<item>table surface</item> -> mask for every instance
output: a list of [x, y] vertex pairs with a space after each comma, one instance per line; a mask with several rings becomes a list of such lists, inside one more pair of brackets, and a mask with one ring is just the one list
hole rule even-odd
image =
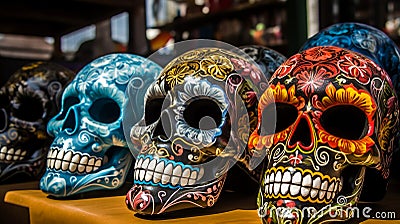
[[[261, 221], [257, 214], [256, 207], [255, 195], [241, 195], [234, 192], [223, 191], [218, 201], [212, 208], [202, 209], [199, 208], [181, 211], [169, 216], [165, 215], [161, 217], [144, 217], [134, 213], [125, 206], [125, 189], [111, 195], [109, 193], [66, 199], [55, 199], [50, 197], [38, 189], [10, 189], [5, 195], [3, 202], [29, 209], [30, 224], [47, 223], [67, 224], [76, 223], [82, 223], [109, 224], [116, 223], [121, 224], [125, 223], [146, 224], [163, 223], [186, 224], [192, 223], [223, 224], [236, 223], [257, 224], [261, 224]], [[400, 219], [400, 180], [396, 179], [389, 186], [388, 192], [384, 199], [378, 203], [371, 205], [360, 205], [360, 206], [372, 206], [371, 214], [377, 211], [388, 211], [396, 213], [396, 218]], [[384, 223], [382, 224], [396, 223], [400, 224], [400, 220], [381, 220], [376, 219], [362, 220], [354, 220], [341, 223], [361, 223], [365, 224]], [[0, 210], [4, 216], [5, 211]]]

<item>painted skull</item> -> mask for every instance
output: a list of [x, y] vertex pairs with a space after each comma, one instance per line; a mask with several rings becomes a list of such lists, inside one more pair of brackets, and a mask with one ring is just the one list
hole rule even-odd
[[[360, 53], [371, 59], [387, 72], [392, 81], [397, 97], [400, 93], [400, 51], [396, 43], [392, 40], [382, 31], [366, 24], [349, 22], [332, 25], [322, 30], [307, 40], [300, 50], [300, 51], [317, 46], [326, 46], [328, 45], [340, 47]], [[364, 188], [361, 197], [361, 201], [377, 201], [382, 199], [387, 191], [388, 179], [382, 179], [380, 171], [368, 169], [366, 172]], [[398, 147], [395, 147], [395, 152], [398, 152]]]
[[[328, 220], [345, 220], [351, 216], [349, 208], [357, 204], [362, 190], [364, 176], [366, 169], [376, 170], [381, 174], [380, 179], [387, 179], [398, 125], [398, 101], [390, 79], [386, 72], [374, 62], [361, 54], [342, 48], [331, 46], [310, 48], [292, 56], [279, 67], [271, 79], [269, 87], [260, 98], [259, 107], [259, 124], [249, 139], [249, 149], [266, 150], [268, 162], [266, 166], [258, 197], [259, 214], [262, 218], [263, 223], [318, 223]], [[276, 129], [271, 131], [267, 123], [276, 122]], [[269, 112], [276, 108], [276, 117]]]
[[396, 43], [382, 31], [372, 26], [360, 23], [350, 22], [346, 22], [342, 23], [338, 23], [330, 26], [320, 31], [316, 34], [308, 39], [301, 48], [300, 51], [302, 51], [315, 46], [328, 46], [328, 45], [340, 47], [360, 53], [369, 58], [386, 70], [386, 71], [390, 77], [398, 95], [400, 92], [400, 51]]
[[[252, 60], [257, 64], [264, 75], [267, 81], [269, 80], [276, 70], [287, 58], [283, 54], [268, 47], [260, 45], [246, 45], [238, 47], [243, 51], [248, 55], [249, 55]], [[250, 165], [251, 161], [248, 161], [244, 163], [237, 163], [237, 165], [250, 175], [250, 177], [258, 183], [258, 185], [261, 180], [261, 176], [263, 165], [256, 166], [254, 165]], [[255, 155], [249, 151], [249, 154], [255, 156], [259, 158], [263, 156], [262, 154]], [[236, 176], [236, 174], [232, 174], [231, 176]], [[259, 161], [258, 159], [254, 161]], [[249, 159], [249, 157], [246, 158]]]
[[62, 107], [58, 114], [49, 121], [47, 131], [55, 137], [47, 156], [47, 169], [40, 182], [40, 187], [42, 191], [56, 197], [64, 197], [90, 191], [103, 190], [115, 190], [123, 185], [132, 162], [133, 158], [127, 146], [123, 132], [122, 121], [123, 110], [126, 100], [125, 93], [128, 83], [137, 89], [146, 88], [152, 82], [161, 70], [159, 66], [149, 60], [133, 54], [116, 53], [103, 56], [96, 59], [83, 68], [66, 88], [62, 97]]
[[126, 203], [129, 209], [141, 214], [154, 215], [194, 207], [212, 207], [218, 199], [224, 184], [228, 170], [239, 160], [244, 163], [250, 161], [246, 148], [248, 137], [257, 122], [257, 98], [267, 88], [267, 81], [259, 68], [244, 52], [214, 47], [203, 47], [190, 50], [175, 58], [166, 65], [155, 82], [150, 86], [145, 96], [145, 110], [143, 119], [132, 127], [130, 137], [134, 147], [133, 154], [137, 156], [134, 171], [134, 185], [126, 196]]
[[245, 46], [238, 47], [242, 50], [252, 58], [257, 64], [258, 65], [265, 76], [267, 80], [269, 80], [278, 67], [287, 59], [284, 55], [277, 51], [268, 47], [260, 45], [245, 45]]
[[52, 139], [46, 132], [46, 125], [50, 118], [56, 114], [59, 108], [60, 100], [62, 92], [67, 83], [71, 81], [75, 73], [59, 64], [39, 61], [39, 62], [30, 63], [17, 70], [7, 81], [0, 91], [0, 106], [1, 110], [0, 142], [0, 183], [12, 182], [16, 182], [39, 179], [43, 173], [45, 165], [45, 157]]

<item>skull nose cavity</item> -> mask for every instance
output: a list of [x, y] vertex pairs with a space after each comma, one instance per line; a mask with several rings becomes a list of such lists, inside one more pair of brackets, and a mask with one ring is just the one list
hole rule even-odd
[[289, 144], [288, 144], [290, 148], [294, 148], [297, 144], [303, 149], [308, 149], [312, 147], [313, 145], [313, 138], [311, 128], [309, 123], [306, 117], [306, 115], [304, 115], [299, 118], [298, 122], [296, 122], [293, 132], [289, 138]]
[[75, 111], [72, 109], [68, 111], [66, 118], [62, 127], [62, 130], [64, 130], [68, 133], [73, 133], [76, 129], [77, 125], [76, 124], [76, 120]]
[[166, 141], [169, 139], [170, 139], [172, 131], [172, 125], [169, 118], [168, 113], [169, 112], [165, 111], [163, 112], [162, 112], [159, 120], [152, 134], [152, 138], [158, 138], [159, 140]]

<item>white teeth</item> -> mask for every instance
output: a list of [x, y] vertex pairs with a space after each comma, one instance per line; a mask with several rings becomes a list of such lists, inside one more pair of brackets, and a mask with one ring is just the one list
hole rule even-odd
[[148, 167], [148, 165], [150, 161], [150, 159], [148, 158], [144, 160], [142, 164], [142, 167]]
[[65, 161], [71, 161], [72, 153], [72, 151], [67, 151], [69, 152], [65, 153], [65, 155], [63, 159]]
[[283, 176], [282, 181], [282, 182], [287, 183], [291, 182], [291, 175], [289, 171], [286, 171]]
[[282, 176], [281, 170], [280, 172], [279, 170], [276, 174], [275, 178], [275, 182], [281, 182]]
[[147, 166], [148, 170], [154, 170], [157, 163], [157, 161], [156, 160], [152, 160], [149, 164], [148, 168]]
[[312, 199], [315, 199], [318, 194], [318, 190], [316, 189], [312, 189], [310, 195]]
[[164, 162], [160, 162], [162, 163], [158, 163], [155, 169], [155, 171], [159, 173], [163, 173], [164, 169]]
[[168, 162], [163, 159], [152, 159], [148, 157], [136, 159], [135, 167], [134, 176], [135, 181], [144, 181], [148, 182], [151, 181], [156, 184], [159, 183], [164, 185], [169, 184], [173, 186], [182, 186], [191, 185], [195, 184], [198, 179], [204, 174], [204, 170], [200, 169], [199, 171], [188, 168], [184, 168], [182, 165], [173, 163], [174, 162]]
[[62, 164], [62, 170], [64, 171], [68, 170], [69, 166], [69, 162], [65, 161], [63, 161]]
[[57, 169], [60, 169], [61, 167], [61, 160], [56, 160], [55, 163], [55, 167], [53, 168]]
[[143, 180], [145, 176], [145, 170], [140, 170], [139, 173], [139, 180], [143, 181]]
[[198, 180], [199, 180], [203, 177], [204, 173], [204, 169], [205, 168], [201, 167], [198, 174], [197, 179]]
[[308, 196], [310, 192], [310, 188], [306, 187], [301, 187], [301, 194], [303, 197], [307, 197]]
[[88, 161], [88, 155], [87, 157], [86, 155], [82, 157], [80, 161], [80, 164], [83, 165], [87, 165]]
[[16, 149], [12, 148], [8, 149], [7, 146], [2, 146], [0, 150], [0, 160], [3, 161], [10, 162], [19, 161], [23, 160], [27, 152], [25, 150], [23, 151], [20, 149], [14, 150]]
[[[65, 151], [56, 149], [50, 149], [47, 156], [47, 167], [51, 169], [61, 170], [65, 171], [74, 172], [85, 173], [89, 173], [97, 170], [102, 164], [103, 159], [92, 156], [87, 155], [83, 155], [78, 152], [74, 152], [70, 150]], [[25, 151], [22, 151], [21, 155], [24, 155]]]
[[290, 188], [290, 194], [293, 195], [297, 195], [298, 194], [300, 190], [300, 186], [298, 185], [291, 185]]
[[87, 165], [90, 166], [94, 166], [95, 160], [95, 158], [90, 158]]
[[263, 182], [263, 191], [266, 196], [276, 198], [277, 196], [285, 198], [295, 198], [300, 197], [304, 199], [313, 201], [317, 199], [317, 203], [328, 203], [334, 196], [337, 191], [335, 190], [340, 187], [340, 181], [335, 177], [328, 178], [323, 176], [319, 173], [314, 173], [310, 170], [303, 170], [299, 168], [290, 170], [288, 169], [277, 169], [273, 167], [266, 172]]
[[273, 185], [273, 190], [275, 195], [278, 195], [280, 189], [280, 185], [282, 184], [278, 183], [275, 182]]
[[69, 171], [71, 172], [75, 172], [77, 168], [77, 164], [76, 163], [72, 163], [72, 161], [69, 166]]
[[95, 165], [96, 168], [100, 167], [102, 165], [102, 161], [103, 160], [100, 159], [96, 160]]
[[149, 181], [153, 178], [154, 172], [150, 170], [149, 169], [146, 173], [145, 177], [145, 181]]
[[178, 167], [175, 167], [173, 171], [173, 175], [178, 177], [182, 176], [182, 167], [180, 166], [176, 166]]
[[301, 177], [301, 173], [297, 171], [293, 176], [292, 181], [293, 184], [299, 184], [300, 186], [302, 175]]
[[86, 166], [86, 172], [89, 173], [93, 170], [93, 167], [91, 166]]
[[281, 191], [282, 195], [286, 195], [288, 193], [289, 189], [289, 184], [283, 183], [282, 183], [281, 187]]
[[312, 186], [312, 188], [317, 189], [319, 189], [321, 185], [321, 179], [318, 175], [314, 180]]
[[302, 185], [302, 186], [311, 187], [312, 183], [312, 178], [310, 174], [308, 174], [303, 178]]
[[57, 155], [57, 157], [55, 157], [59, 160], [62, 160], [64, 156], [64, 152], [62, 149]]

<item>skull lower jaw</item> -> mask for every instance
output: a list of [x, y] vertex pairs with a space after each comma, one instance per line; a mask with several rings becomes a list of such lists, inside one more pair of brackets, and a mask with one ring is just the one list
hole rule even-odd
[[23, 181], [25, 182], [29, 179], [34, 180], [38, 180], [43, 174], [45, 166], [45, 158], [47, 147], [40, 148], [36, 150], [31, 154], [28, 155], [27, 150], [12, 150], [10, 150], [14, 148], [7, 148], [6, 146], [2, 146], [0, 152], [0, 183], [11, 183]]
[[[258, 201], [258, 213], [261, 218], [263, 223], [319, 223], [323, 221], [340, 220], [344, 221], [350, 219], [353, 215], [345, 212], [352, 209], [357, 203], [362, 189], [362, 184], [365, 173], [365, 167], [361, 167], [354, 175], [354, 187], [344, 186], [347, 190], [342, 190], [343, 183], [339, 177], [331, 177], [327, 178], [327, 174], [324, 181], [318, 181], [319, 172], [314, 173], [309, 170], [302, 170], [301, 180], [293, 182], [295, 171], [292, 176], [286, 191], [286, 186], [282, 189], [283, 182], [270, 181], [271, 176], [274, 172], [274, 168], [267, 170], [266, 174], [259, 192]], [[311, 178], [311, 185], [308, 184], [309, 180], [303, 181], [308, 174]], [[323, 184], [327, 179], [331, 180], [330, 184]], [[308, 191], [309, 186], [319, 187], [316, 189], [312, 187]], [[332, 193], [328, 190], [332, 188]], [[322, 185], [329, 186], [326, 188]], [[327, 189], [326, 193], [323, 189]]]
[[142, 154], [137, 157], [134, 169], [134, 185], [128, 193], [126, 203], [128, 208], [139, 214], [150, 215], [155, 215], [188, 208], [199, 207], [203, 208], [213, 206], [220, 194], [226, 178], [226, 171], [221, 175], [217, 175], [216, 166], [205, 166], [201, 164], [193, 165], [186, 164], [165, 158], [160, 158], [149, 155]]
[[[126, 204], [129, 209], [137, 213], [145, 215], [157, 215], [179, 210], [198, 207], [201, 208], [212, 207], [218, 199], [226, 178], [226, 172], [225, 174], [213, 180], [206, 183], [197, 184], [190, 186], [172, 188], [155, 186], [157, 184], [134, 184], [127, 194], [126, 197]], [[170, 186], [172, 185], [168, 184], [166, 185]]]

